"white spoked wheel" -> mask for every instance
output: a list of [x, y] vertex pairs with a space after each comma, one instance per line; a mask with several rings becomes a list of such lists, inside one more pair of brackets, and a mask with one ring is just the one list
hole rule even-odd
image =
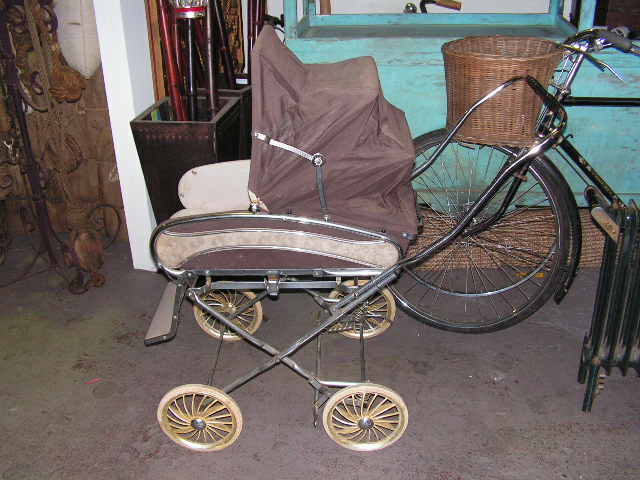
[[[204, 303], [226, 316], [234, 314], [241, 309], [245, 305], [257, 296], [251, 291], [223, 290], [211, 290], [204, 295], [202, 299]], [[193, 306], [194, 316], [200, 328], [213, 337], [218, 339], [222, 336], [223, 340], [231, 342], [240, 340], [241, 337], [230, 331], [218, 320], [195, 304]], [[262, 323], [263, 317], [261, 302], [258, 302], [237, 317], [233, 319], [233, 323], [239, 326], [244, 330], [251, 334], [255, 333]]]
[[404, 432], [408, 423], [408, 411], [405, 403], [399, 395], [389, 388], [374, 384], [361, 384], [339, 390], [327, 401], [323, 413], [323, 422], [325, 430], [331, 439], [341, 446], [355, 451], [370, 451], [382, 449], [392, 444], [400, 438]]
[[243, 422], [241, 412], [237, 404], [231, 397], [221, 390], [207, 385], [191, 384], [177, 387], [169, 391], [160, 401], [157, 412], [157, 419], [164, 433], [173, 441], [183, 447], [194, 451], [207, 452], [221, 450], [231, 445], [237, 438], [242, 430]]
[[[356, 339], [360, 339], [360, 328], [363, 323], [363, 338], [370, 338], [379, 335], [389, 328], [394, 320], [396, 315], [396, 306], [394, 297], [388, 289], [383, 289], [379, 293], [374, 295], [354, 310], [351, 314], [331, 328], [330, 331], [335, 331], [346, 337]], [[329, 298], [336, 299], [342, 298], [346, 295], [341, 289], [335, 289], [330, 293]], [[348, 280], [342, 284], [348, 287], [354, 287], [354, 280]], [[363, 281], [360, 285], [367, 283]]]

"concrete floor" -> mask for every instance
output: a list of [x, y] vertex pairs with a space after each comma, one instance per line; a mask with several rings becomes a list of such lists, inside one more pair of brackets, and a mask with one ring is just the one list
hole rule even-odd
[[[409, 425], [404, 436], [387, 450], [357, 454], [335, 445], [321, 429], [313, 430], [311, 414], [312, 389], [285, 367], [278, 367], [233, 393], [246, 423], [237, 443], [219, 453], [199, 454], [181, 449], [166, 438], [155, 421], [156, 404], [166, 391], [180, 384], [205, 382], [216, 344], [195, 325], [188, 306], [183, 309], [183, 323], [175, 341], [145, 349], [143, 336], [166, 280], [156, 274], [132, 270], [126, 246], [119, 245], [107, 252], [106, 285], [79, 297], [68, 294], [53, 273], [0, 290], [2, 333], [0, 337], [0, 402], [3, 439], [0, 443], [0, 478], [4, 480], [33, 479], [184, 479], [189, 478], [272, 479], [425, 479], [429, 480], [528, 479], [622, 480], [640, 478], [640, 381], [612, 376], [590, 415], [580, 411], [584, 386], [575, 383], [581, 340], [590, 320], [597, 272], [583, 272], [562, 306], [549, 304], [533, 318], [506, 331], [479, 336], [453, 334], [429, 328], [402, 314], [385, 334], [368, 342], [370, 380], [389, 386], [402, 395], [409, 408]], [[285, 294], [276, 302], [266, 301], [265, 312], [270, 320], [259, 332], [279, 346], [309, 328], [314, 303], [303, 294]], [[328, 340], [325, 371], [344, 377], [357, 369], [357, 343], [338, 337]], [[267, 357], [244, 344], [225, 345], [218, 380], [222, 383]], [[306, 347], [295, 359], [311, 367], [313, 347]]]

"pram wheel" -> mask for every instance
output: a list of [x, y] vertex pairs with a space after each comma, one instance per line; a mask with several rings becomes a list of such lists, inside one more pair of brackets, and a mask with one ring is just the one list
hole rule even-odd
[[157, 419], [164, 433], [173, 441], [181, 446], [194, 451], [209, 452], [223, 449], [234, 443], [242, 430], [243, 422], [241, 411], [235, 401], [224, 392], [212, 386], [196, 384], [190, 384], [177, 387], [169, 391], [160, 401], [157, 412]]
[[[370, 338], [379, 335], [389, 328], [394, 320], [396, 315], [396, 309], [395, 300], [389, 289], [382, 289], [380, 293], [373, 296], [350, 314], [346, 320], [339, 322], [328, 331], [339, 333], [347, 338], [360, 339], [360, 326], [364, 321], [363, 338]], [[344, 298], [345, 294], [341, 289], [335, 289], [330, 293], [329, 298], [336, 299]], [[348, 287], [354, 287], [354, 280], [348, 280], [342, 284]], [[361, 281], [358, 285], [363, 285], [367, 281]]]
[[404, 432], [408, 423], [408, 410], [404, 401], [396, 392], [382, 385], [365, 383], [341, 389], [331, 396], [324, 407], [323, 416], [323, 425], [329, 437], [341, 446], [355, 451], [370, 451], [382, 449], [390, 445], [399, 439]]
[[[447, 330], [472, 333], [490, 332], [508, 327], [526, 318], [542, 306], [559, 288], [563, 279], [571, 242], [570, 213], [567, 199], [571, 193], [553, 165], [547, 159], [539, 157], [533, 160], [525, 174], [513, 177], [504, 184], [472, 221], [469, 227], [447, 247], [420, 264], [411, 266], [392, 289], [401, 306], [422, 322]], [[406, 255], [410, 256], [441, 238], [453, 228], [513, 155], [503, 147], [469, 144], [454, 141], [448, 145], [432, 165], [413, 181], [419, 212], [423, 219], [423, 229]], [[424, 163], [446, 136], [446, 130], [438, 130], [415, 139], [417, 165]]]
[[[254, 299], [256, 295], [250, 291], [226, 290], [211, 290], [204, 295], [202, 299], [205, 303], [224, 315], [234, 314], [239, 310], [248, 302]], [[200, 328], [213, 337], [218, 339], [222, 336], [223, 340], [231, 342], [240, 340], [242, 338], [234, 333], [227, 330], [219, 321], [203, 310], [197, 305], [193, 305], [194, 316]], [[237, 317], [233, 319], [233, 323], [239, 326], [246, 331], [251, 334], [255, 333], [262, 323], [263, 317], [261, 302], [257, 303]]]

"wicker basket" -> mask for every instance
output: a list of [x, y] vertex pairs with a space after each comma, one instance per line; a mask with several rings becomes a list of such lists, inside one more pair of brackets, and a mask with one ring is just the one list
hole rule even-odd
[[[493, 233], [500, 236], [500, 243], [510, 244], [513, 248], [539, 258], [545, 258], [549, 253], [549, 248], [555, 243], [554, 220], [551, 209], [534, 209], [519, 215], [526, 216], [523, 221], [536, 227], [536, 234], [523, 235], [516, 225], [501, 225]], [[440, 271], [458, 269], [464, 270], [496, 268], [496, 262], [488, 250], [474, 242], [470, 242], [466, 248], [456, 248], [450, 247], [439, 252], [417, 267], [418, 271]], [[581, 221], [582, 237], [580, 266], [586, 268], [599, 268], [602, 258], [605, 236], [592, 219], [589, 209], [581, 208], [579, 212]], [[406, 257], [416, 254], [439, 239], [452, 228], [451, 220], [424, 208], [420, 214], [425, 216], [425, 229], [414, 244], [410, 245]], [[519, 263], [517, 256], [510, 260], [511, 267], [531, 268], [532, 264], [524, 255]]]
[[[476, 101], [502, 83], [516, 76], [530, 75], [547, 87], [562, 56], [562, 51], [552, 41], [531, 37], [489, 36], [464, 38], [444, 44], [442, 48], [445, 68], [448, 109], [447, 127], [451, 128]], [[456, 138], [473, 143], [516, 146], [528, 146], [534, 141], [536, 123], [541, 107], [541, 101], [530, 88], [523, 83], [517, 83], [484, 104], [470, 116], [459, 131]]]

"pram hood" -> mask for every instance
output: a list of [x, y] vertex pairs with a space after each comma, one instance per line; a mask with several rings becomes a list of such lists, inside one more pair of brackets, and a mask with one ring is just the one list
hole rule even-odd
[[[415, 234], [417, 226], [415, 199], [409, 178], [416, 157], [409, 129], [403, 112], [389, 103], [383, 96], [375, 63], [372, 57], [362, 57], [331, 64], [303, 64], [277, 37], [272, 27], [265, 25], [252, 53], [252, 113], [253, 131], [311, 154], [320, 153], [325, 157], [324, 180], [328, 212], [332, 221], [389, 233], [405, 247], [407, 234]], [[315, 218], [323, 217], [316, 183], [316, 170], [309, 161], [295, 154], [259, 140], [254, 135], [248, 187], [252, 196], [257, 197], [262, 208], [272, 213], [288, 213]]]

